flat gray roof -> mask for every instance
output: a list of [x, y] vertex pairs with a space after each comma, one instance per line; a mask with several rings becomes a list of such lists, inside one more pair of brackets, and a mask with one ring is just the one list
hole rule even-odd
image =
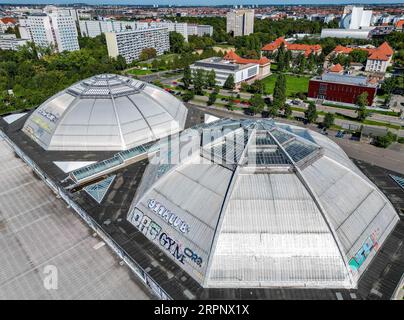
[[376, 85], [370, 84], [367, 79], [367, 77], [359, 76], [344, 75], [332, 73], [325, 73], [321, 76], [320, 76], [312, 78], [312, 80], [331, 82], [341, 84], [346, 84], [359, 86], [372, 87], [376, 87]]
[[[120, 266], [117, 258], [98, 237], [93, 237], [87, 226], [61, 200], [57, 199], [50, 189], [39, 179], [34, 176], [31, 169], [20, 159], [15, 156], [11, 148], [0, 137], [0, 160], [3, 164], [0, 169], [1, 184], [0, 191], [0, 300], [7, 299], [148, 299], [149, 297], [142, 285], [134, 281], [132, 273], [126, 266]], [[48, 290], [44, 288], [45, 268], [48, 264], [57, 267], [58, 277], [58, 290]]]
[[219, 69], [235, 71], [241, 70], [255, 65], [257, 65], [253, 63], [245, 64], [243, 65], [230, 62], [222, 59], [223, 58], [217, 57], [213, 57], [197, 61], [192, 65], [196, 67], [201, 67]]

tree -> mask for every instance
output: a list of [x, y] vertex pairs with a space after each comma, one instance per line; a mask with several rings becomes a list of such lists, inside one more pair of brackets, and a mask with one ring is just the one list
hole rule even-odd
[[182, 93], [182, 97], [183, 101], [187, 102], [193, 99], [194, 97], [194, 93], [191, 91], [186, 91], [183, 95]]
[[233, 111], [235, 108], [235, 103], [234, 98], [235, 97], [231, 96], [228, 101], [227, 106], [225, 107], [229, 108], [227, 109]]
[[250, 85], [246, 82], [242, 82], [240, 85], [240, 91], [245, 92], [249, 92], [250, 90]]
[[249, 90], [248, 91], [252, 93], [258, 93], [262, 94], [264, 89], [264, 86], [262, 81], [260, 80], [256, 80], [249, 86]]
[[364, 50], [358, 49], [353, 49], [349, 54], [349, 55], [352, 59], [353, 62], [363, 63], [362, 64], [366, 63], [368, 56], [368, 52]]
[[328, 130], [334, 123], [335, 117], [333, 113], [326, 113], [325, 117], [324, 115], [323, 123], [323, 127], [327, 128]]
[[278, 116], [279, 110], [279, 106], [277, 104], [273, 104], [270, 106], [269, 107], [268, 111], [271, 116], [271, 117], [275, 117]]
[[192, 80], [194, 87], [194, 93], [198, 95], [202, 95], [203, 93], [203, 89], [205, 85], [205, 71], [202, 69], [197, 69], [197, 70], [193, 72], [193, 76]]
[[368, 101], [368, 93], [366, 92], [362, 92], [357, 98], [356, 104], [358, 108], [354, 111], [357, 113], [357, 119], [360, 121], [364, 121], [369, 114], [369, 110], [367, 109]]
[[375, 146], [379, 147], [386, 148], [397, 139], [397, 136], [389, 131], [388, 131], [386, 135], [384, 136], [378, 136], [374, 138], [373, 143]]
[[388, 77], [390, 78], [386, 78], [381, 85], [381, 91], [382, 89], [383, 93], [388, 94], [388, 95], [392, 93], [392, 92], [395, 88], [397, 84], [397, 79], [394, 77]]
[[188, 89], [191, 83], [192, 79], [192, 77], [191, 70], [189, 66], [185, 66], [184, 68], [182, 81], [185, 89]]
[[261, 95], [262, 94], [256, 93], [251, 97], [249, 101], [251, 106], [250, 105], [250, 110], [255, 114], [260, 113], [262, 112], [265, 106], [265, 103]]
[[158, 59], [154, 59], [152, 62], [151, 67], [152, 65], [152, 69], [157, 70], [159, 67], [159, 61]]
[[144, 48], [141, 52], [139, 56], [139, 59], [142, 61], [148, 60], [157, 56], [157, 52], [155, 48]]
[[213, 68], [212, 70], [208, 72], [206, 79], [207, 86], [212, 88], [215, 87], [216, 83], [216, 74]]
[[289, 70], [290, 68], [290, 64], [292, 59], [292, 55], [291, 50], [290, 52], [289, 50], [285, 52], [284, 59], [284, 68], [285, 70]]
[[173, 31], [169, 33], [169, 38], [170, 48], [171, 52], [176, 53], [181, 53], [184, 49], [185, 44], [185, 40], [182, 34]]
[[223, 88], [230, 90], [233, 90], [235, 87], [234, 77], [231, 73], [226, 80], [223, 86]]
[[308, 68], [310, 72], [313, 72], [315, 70], [316, 64], [316, 60], [314, 54], [310, 53], [308, 60]]
[[284, 114], [285, 118], [289, 118], [292, 114], [292, 109], [290, 105], [289, 104], [285, 104], [284, 110]]
[[316, 106], [313, 101], [312, 103], [310, 100], [308, 107], [308, 108], [305, 112], [305, 116], [308, 122], [311, 123], [315, 122], [316, 121], [318, 116], [316, 108]]
[[217, 94], [215, 92], [211, 92], [209, 95], [209, 96], [207, 104], [209, 105], [213, 105], [215, 102], [217, 98]]
[[307, 63], [305, 56], [302, 54], [301, 53], [301, 57], [299, 65], [299, 72], [300, 74], [304, 73], [305, 69], [306, 69]]
[[275, 84], [273, 98], [273, 105], [277, 108], [276, 112], [277, 114], [278, 110], [283, 108], [285, 104], [286, 100], [286, 79], [284, 74], [280, 73], [277, 77]]
[[277, 66], [277, 70], [280, 72], [284, 71], [285, 67], [285, 50], [283, 42], [277, 51], [276, 58]]
[[127, 66], [125, 58], [122, 55], [118, 55], [116, 58], [115, 64], [115, 68], [118, 70], [124, 70]]

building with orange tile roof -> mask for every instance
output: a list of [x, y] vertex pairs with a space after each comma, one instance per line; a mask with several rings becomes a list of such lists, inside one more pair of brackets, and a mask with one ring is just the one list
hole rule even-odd
[[226, 54], [223, 59], [237, 64], [251, 64], [251, 63], [260, 65], [259, 66], [259, 72], [258, 76], [259, 78], [263, 78], [270, 74], [270, 60], [266, 57], [262, 57], [259, 59], [249, 59], [243, 58], [236, 54], [234, 51], [230, 50]]
[[329, 72], [341, 74], [343, 73], [344, 69], [341, 65], [342, 64], [337, 63], [339, 64], [337, 64], [333, 66], [329, 69]]
[[336, 47], [333, 51], [336, 55], [341, 54], [348, 54], [355, 50], [363, 50], [368, 52], [368, 56], [366, 64], [365, 71], [371, 72], [384, 73], [386, 72], [388, 66], [390, 65], [394, 51], [387, 42], [383, 42], [379, 47], [375, 48], [350, 47], [345, 47], [340, 45], [336, 46]]
[[16, 19], [8, 17], [5, 17], [0, 19], [0, 32], [4, 32], [3, 33], [10, 27], [14, 27], [15, 26], [17, 22]]
[[395, 25], [395, 29], [398, 31], [403, 31], [404, 27], [404, 20], [401, 20], [397, 21]]
[[279, 37], [274, 41], [262, 47], [261, 50], [263, 54], [272, 54], [276, 52], [281, 46], [283, 44], [286, 50], [290, 50], [294, 56], [295, 56], [302, 53], [307, 57], [312, 53], [313, 54], [320, 54], [322, 50], [321, 46], [317, 44], [316, 45], [298, 44], [290, 43], [286, 41], [283, 37]]

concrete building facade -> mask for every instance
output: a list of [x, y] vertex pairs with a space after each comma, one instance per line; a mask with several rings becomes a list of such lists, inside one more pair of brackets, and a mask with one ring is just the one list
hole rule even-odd
[[340, 22], [340, 27], [346, 29], [358, 29], [365, 28], [369, 27], [372, 19], [372, 10], [366, 10], [362, 7], [358, 7], [350, 5], [349, 6], [345, 6], [344, 10], [343, 15]]
[[169, 38], [169, 33], [168, 28], [161, 27], [163, 28], [152, 28], [141, 30], [131, 30], [120, 32], [109, 32], [105, 33], [108, 51], [109, 56], [115, 58], [119, 55], [123, 56], [128, 64], [133, 61], [138, 59], [143, 49], [148, 48], [152, 48], [156, 49], [158, 55], [164, 54], [164, 52], [169, 51], [170, 47]]
[[79, 50], [78, 35], [74, 19], [70, 16], [60, 14], [56, 12], [51, 14], [38, 14], [29, 16], [27, 20], [27, 32], [30, 32], [33, 42], [40, 47], [44, 47], [53, 46], [57, 52], [61, 52], [66, 50], [71, 51]]
[[24, 45], [28, 42], [28, 39], [20, 39], [16, 38], [15, 34], [0, 34], [0, 49], [3, 50], [18, 50], [18, 48]]
[[241, 36], [248, 35], [254, 32], [254, 10], [250, 10], [244, 9], [246, 10], [232, 10], [227, 13], [226, 18], [226, 32], [228, 33], [232, 32], [234, 36]]
[[231, 75], [234, 77], [234, 81], [237, 87], [243, 81], [250, 80], [254, 78], [259, 75], [259, 65], [255, 63], [240, 64], [225, 60], [219, 57], [214, 57], [201, 60], [196, 62], [190, 66], [191, 70], [194, 71], [201, 69], [205, 71], [209, 71], [214, 70], [216, 75], [216, 81], [218, 85], [223, 86], [228, 77]]

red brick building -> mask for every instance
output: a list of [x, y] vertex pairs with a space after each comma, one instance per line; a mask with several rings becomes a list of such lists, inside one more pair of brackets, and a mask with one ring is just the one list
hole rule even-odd
[[368, 105], [372, 105], [376, 92], [377, 85], [368, 81], [366, 77], [343, 75], [332, 73], [326, 73], [321, 76], [312, 78], [309, 83], [308, 97], [310, 98], [326, 100], [351, 104], [355, 104], [359, 95], [364, 92], [368, 92]]

